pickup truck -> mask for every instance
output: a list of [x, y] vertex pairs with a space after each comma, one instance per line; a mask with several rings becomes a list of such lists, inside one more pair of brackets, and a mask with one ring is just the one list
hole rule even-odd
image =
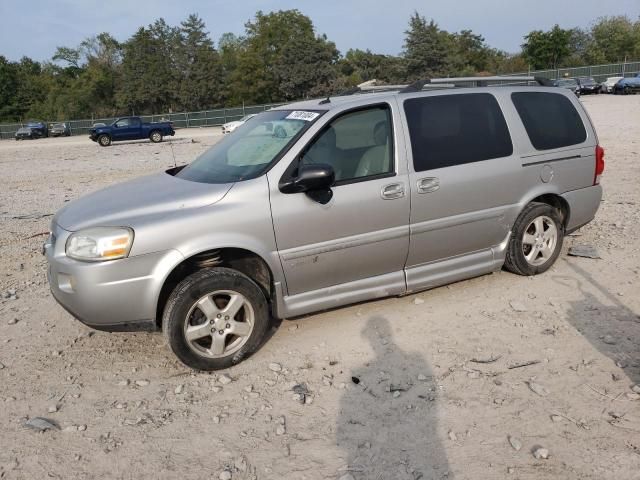
[[111, 145], [112, 141], [136, 140], [149, 138], [152, 142], [157, 143], [161, 142], [164, 136], [168, 135], [173, 136], [175, 133], [172, 122], [160, 122], [146, 123], [141, 121], [140, 117], [123, 117], [118, 119], [111, 124], [102, 126], [94, 125], [90, 131], [90, 139], [95, 142], [104, 147]]

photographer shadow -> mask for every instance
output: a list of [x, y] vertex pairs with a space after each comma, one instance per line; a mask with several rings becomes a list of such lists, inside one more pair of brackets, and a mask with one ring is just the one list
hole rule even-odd
[[421, 355], [404, 351], [394, 343], [389, 322], [383, 317], [372, 317], [367, 322], [362, 334], [369, 342], [374, 352], [374, 358], [352, 372], [352, 388], [347, 389], [341, 400], [337, 423], [337, 443], [348, 455], [348, 463], [339, 476], [349, 473], [357, 480], [365, 479], [424, 480], [450, 478], [448, 460], [438, 432], [437, 384], [428, 364]]

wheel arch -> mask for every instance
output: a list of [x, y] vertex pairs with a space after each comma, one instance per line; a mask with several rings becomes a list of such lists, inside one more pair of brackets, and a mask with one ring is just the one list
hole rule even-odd
[[240, 247], [223, 247], [204, 250], [191, 254], [175, 266], [165, 278], [157, 298], [155, 322], [157, 326], [161, 328], [163, 311], [171, 293], [178, 284], [189, 275], [204, 268], [219, 267], [227, 267], [238, 271], [246, 275], [260, 287], [272, 311], [275, 303], [274, 280], [274, 272], [266, 260], [260, 255], [251, 250]]
[[530, 200], [528, 203], [534, 202], [547, 204], [555, 208], [560, 216], [562, 224], [565, 229], [569, 223], [570, 215], [570, 208], [569, 204], [565, 198], [560, 195], [556, 193], [546, 193], [538, 196]]
[[554, 207], [558, 212], [562, 220], [563, 227], [566, 228], [569, 223], [571, 212], [570, 205], [560, 192], [547, 190], [547, 191], [536, 190], [529, 193], [518, 206], [517, 210], [512, 218], [511, 225], [513, 224], [524, 209], [532, 202], [543, 203]]

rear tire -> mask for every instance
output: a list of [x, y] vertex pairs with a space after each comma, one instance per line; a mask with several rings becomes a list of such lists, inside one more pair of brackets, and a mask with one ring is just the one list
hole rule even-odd
[[264, 340], [270, 325], [270, 316], [267, 301], [260, 287], [247, 276], [237, 271], [227, 268], [218, 267], [199, 270], [186, 278], [175, 287], [168, 300], [163, 313], [162, 327], [166, 340], [174, 354], [186, 365], [194, 369], [208, 371], [228, 368], [240, 362], [258, 349]]
[[100, 146], [105, 147], [109, 146], [111, 143], [111, 138], [110, 136], [105, 134], [101, 134], [98, 138], [97, 140]]
[[163, 137], [161, 132], [156, 130], [157, 131], [152, 131], [149, 136], [150, 140], [154, 143], [158, 143], [162, 142]]
[[505, 268], [515, 274], [527, 276], [543, 273], [553, 265], [561, 252], [564, 235], [564, 227], [557, 210], [548, 204], [538, 203], [529, 203], [521, 213], [514, 224], [512, 233], [507, 250], [505, 262]]

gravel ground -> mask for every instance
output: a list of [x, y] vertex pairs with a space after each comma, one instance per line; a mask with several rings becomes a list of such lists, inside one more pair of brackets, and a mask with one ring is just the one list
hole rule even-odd
[[[600, 96], [582, 97], [606, 149], [605, 196], [595, 221], [566, 239], [565, 250], [554, 267], [544, 275], [528, 278], [501, 272], [406, 297], [366, 303], [282, 323], [266, 346], [251, 358], [230, 371], [208, 374], [190, 372], [174, 359], [159, 334], [111, 334], [91, 331], [69, 316], [49, 295], [40, 248], [52, 214], [69, 200], [112, 183], [179, 164], [189, 161], [221, 137], [218, 129], [181, 131], [172, 141], [159, 144], [133, 142], [102, 149], [85, 138], [46, 139], [28, 142], [0, 141], [0, 164], [3, 173], [0, 201], [0, 479], [70, 478], [183, 479], [515, 479], [640, 479], [640, 395], [632, 389], [640, 380], [639, 212], [640, 97]], [[577, 245], [594, 245], [602, 259], [568, 257], [567, 248]], [[61, 427], [41, 433], [24, 426], [26, 420], [44, 416]]]

